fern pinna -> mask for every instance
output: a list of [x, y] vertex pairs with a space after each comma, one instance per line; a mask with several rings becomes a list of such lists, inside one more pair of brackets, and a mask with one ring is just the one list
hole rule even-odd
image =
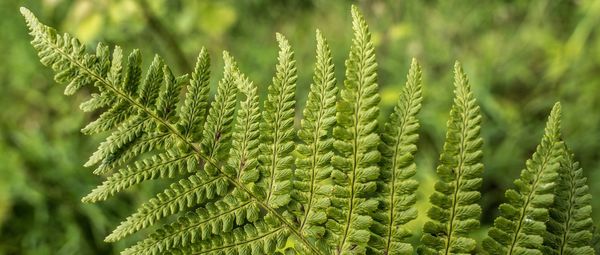
[[295, 127], [297, 70], [291, 45], [282, 34], [275, 35], [280, 49], [274, 77], [263, 102], [259, 100], [259, 87], [241, 72], [232, 56], [223, 52], [224, 70], [213, 99], [209, 98], [210, 58], [205, 48], [201, 50], [191, 74], [176, 76], [158, 55], [153, 58], [147, 71], [142, 71], [141, 54], [137, 49], [126, 55], [121, 48], [98, 44], [95, 53], [88, 53], [78, 40], [67, 34], [59, 35], [55, 30], [40, 23], [30, 11], [22, 9], [41, 62], [55, 71], [56, 82], [67, 84], [64, 93], [71, 96], [84, 86], [95, 87], [89, 100], [81, 104], [81, 110], [99, 113], [99, 117], [82, 129], [85, 134], [108, 134], [85, 165], [95, 167], [94, 172], [107, 179], [83, 198], [83, 202], [98, 202], [152, 179], [164, 178], [172, 181], [169, 186], [141, 205], [105, 238], [113, 243], [147, 228], [152, 233], [125, 250], [123, 254], [411, 254], [469, 254], [478, 252], [494, 254], [593, 254], [590, 196], [581, 170], [560, 139], [560, 105], [553, 108], [542, 142], [515, 183], [517, 189], [506, 191], [507, 203], [500, 206], [500, 215], [480, 246], [470, 234], [479, 227], [480, 207], [478, 203], [483, 171], [480, 128], [481, 115], [467, 78], [459, 64], [455, 65], [455, 96], [448, 123], [448, 129], [437, 172], [439, 179], [430, 198], [429, 221], [424, 225], [420, 244], [411, 243], [410, 237], [415, 230], [406, 225], [417, 217], [417, 168], [415, 163], [422, 96], [421, 66], [413, 59], [404, 87], [389, 118], [380, 120], [375, 50], [366, 20], [354, 6], [352, 12], [354, 36], [346, 64], [344, 86], [338, 91], [330, 49], [324, 36], [316, 30], [316, 62], [312, 83], [299, 127]]
[[430, 220], [424, 226], [422, 240], [423, 246], [419, 248], [422, 254], [469, 254], [476, 248], [476, 242], [468, 236], [470, 232], [478, 228], [481, 208], [477, 203], [480, 197], [478, 189], [481, 185], [482, 180], [481, 176], [483, 168], [482, 159], [480, 128], [481, 117], [478, 106], [471, 91], [468, 80], [459, 63], [455, 63], [455, 99], [451, 109], [446, 140], [437, 170], [440, 179], [435, 185], [435, 191], [430, 198], [432, 206], [428, 213]]

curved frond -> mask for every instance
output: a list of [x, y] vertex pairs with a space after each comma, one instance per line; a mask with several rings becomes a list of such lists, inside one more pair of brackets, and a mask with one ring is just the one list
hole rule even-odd
[[558, 176], [559, 162], [561, 155], [561, 149], [563, 145], [560, 139], [560, 104], [556, 103], [550, 114], [541, 143], [537, 147], [531, 159], [527, 160], [526, 167], [521, 173], [520, 178], [514, 181], [517, 190], [510, 189], [506, 191], [505, 196], [508, 201], [499, 207], [501, 215], [497, 217], [482, 244], [484, 251], [490, 254], [542, 254], [543, 237], [546, 232], [546, 223], [549, 218], [548, 208], [552, 205], [554, 198], [555, 181]]
[[549, 208], [549, 220], [547, 223], [547, 231], [544, 237], [544, 254], [569, 255], [581, 254], [582, 255], [590, 255], [595, 253], [593, 248], [591, 247], [593, 226], [592, 217], [591, 195], [587, 183], [587, 178], [584, 177], [583, 170], [579, 166], [579, 162], [575, 161], [574, 156], [566, 147], [562, 151], [562, 159], [560, 163], [559, 174], [556, 187], [554, 204]]
[[399, 100], [385, 125], [382, 135], [382, 142], [379, 148], [382, 154], [381, 164], [381, 174], [378, 181], [379, 207], [378, 213], [374, 215], [375, 222], [372, 228], [373, 232], [370, 242], [370, 252], [374, 254], [413, 254], [413, 247], [407, 239], [410, 235], [410, 231], [403, 226], [417, 217], [417, 211], [415, 207], [418, 183], [413, 177], [416, 173], [416, 166], [414, 160], [414, 155], [417, 149], [416, 145], [418, 138], [419, 121], [416, 117], [421, 108], [422, 94], [421, 68], [414, 58], [407, 77], [407, 83], [401, 92]]
[[378, 105], [380, 98], [377, 92], [378, 89], [374, 48], [366, 21], [354, 5], [352, 10], [354, 37], [349, 56], [346, 62], [346, 78], [340, 99], [337, 103], [337, 124], [333, 132], [335, 139], [334, 146], [339, 153], [332, 158], [331, 164], [335, 167], [331, 174], [333, 181], [332, 207], [327, 211], [331, 219], [327, 225], [336, 240], [336, 250], [342, 254], [360, 254], [366, 252], [366, 247], [371, 235], [369, 229], [373, 221], [371, 215], [377, 209], [378, 201], [372, 197], [377, 188], [376, 180], [379, 176], [379, 169], [378, 165], [380, 154], [377, 148], [381, 142], [377, 131], [379, 110]]

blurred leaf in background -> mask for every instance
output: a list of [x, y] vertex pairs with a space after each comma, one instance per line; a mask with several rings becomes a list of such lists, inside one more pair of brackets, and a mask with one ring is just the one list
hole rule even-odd
[[[309, 87], [314, 55], [314, 31], [318, 27], [330, 41], [335, 65], [342, 66], [350, 43], [350, 4], [358, 4], [369, 22], [376, 45], [384, 116], [396, 101], [412, 56], [423, 64], [424, 90], [420, 151], [417, 155], [420, 184], [419, 212], [424, 217], [435, 178], [433, 174], [443, 142], [445, 123], [451, 101], [452, 65], [456, 59], [463, 63], [483, 112], [484, 161], [483, 226], [489, 225], [502, 198], [502, 192], [518, 174], [540, 137], [545, 116], [555, 101], [561, 100], [564, 110], [564, 134], [590, 179], [593, 195], [600, 195], [600, 165], [600, 1], [590, 0], [481, 1], [391, 0], [352, 1], [306, 0], [281, 1], [275, 0], [221, 1], [167, 0], [46, 0], [28, 1], [0, 0], [1, 51], [5, 53], [0, 64], [0, 177], [0, 254], [112, 254], [116, 249], [101, 240], [143, 197], [152, 194], [153, 184], [146, 190], [135, 190], [126, 196], [100, 206], [81, 204], [79, 199], [101, 180], [81, 166], [97, 143], [78, 134], [85, 116], [77, 110], [77, 103], [62, 97], [60, 86], [55, 86], [47, 69], [41, 67], [29, 44], [24, 24], [17, 10], [20, 5], [28, 6], [44, 21], [64, 32], [73, 33], [91, 46], [100, 41], [122, 45], [125, 51], [140, 47], [147, 65], [153, 54], [160, 54], [179, 73], [188, 71], [200, 48], [205, 45], [213, 57], [212, 72], [218, 74], [223, 64], [218, 59], [222, 50], [229, 50], [238, 61], [241, 69], [258, 84], [263, 95], [273, 75], [277, 51], [274, 32], [284, 33], [294, 48], [299, 69], [297, 102], [304, 102]], [[594, 202], [596, 220], [600, 220], [600, 199]], [[418, 232], [422, 222], [420, 217], [413, 225]], [[337, 78], [341, 79], [344, 69], [336, 68]]]

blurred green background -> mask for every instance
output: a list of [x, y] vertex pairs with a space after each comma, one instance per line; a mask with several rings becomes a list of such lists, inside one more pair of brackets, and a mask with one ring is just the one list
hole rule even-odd
[[[339, 79], [343, 80], [343, 64], [351, 40], [350, 5], [357, 4], [363, 11], [370, 26], [377, 49], [383, 113], [387, 114], [397, 99], [412, 57], [416, 57], [423, 66], [425, 92], [418, 164], [421, 183], [420, 217], [412, 226], [421, 226], [427, 207], [427, 198], [435, 181], [434, 170], [443, 140], [452, 94], [452, 66], [456, 59], [463, 63], [484, 114], [483, 128], [485, 173], [482, 223], [487, 227], [495, 216], [505, 188], [510, 187], [540, 139], [546, 116], [555, 100], [563, 103], [563, 124], [565, 139], [583, 165], [594, 195], [600, 197], [600, 88], [600, 0], [471, 1], [393, 0], [353, 1], [307, 0], [190, 1], [182, 0], [35, 0], [29, 1], [1, 0], [0, 5], [0, 146], [0, 254], [115, 254], [128, 243], [108, 244], [101, 241], [133, 208], [153, 193], [152, 185], [120, 195], [115, 199], [96, 205], [82, 204], [79, 199], [102, 180], [81, 166], [97, 145], [99, 137], [83, 137], [78, 131], [91, 116], [80, 113], [78, 106], [89, 91], [68, 99], [62, 95], [63, 87], [55, 84], [50, 71], [39, 64], [18, 11], [19, 6], [29, 7], [44, 23], [75, 35], [91, 47], [100, 41], [121, 45], [126, 49], [140, 48], [148, 61], [157, 52], [179, 73], [189, 71], [201, 47], [205, 46], [212, 53], [214, 80], [220, 78], [221, 52], [226, 49], [236, 57], [242, 70], [256, 82], [264, 93], [274, 71], [277, 51], [274, 32], [280, 32], [287, 36], [295, 50], [299, 68], [298, 99], [302, 106], [310, 83], [314, 54], [314, 30], [319, 27], [330, 41]], [[600, 221], [600, 199], [594, 199], [595, 218]]]

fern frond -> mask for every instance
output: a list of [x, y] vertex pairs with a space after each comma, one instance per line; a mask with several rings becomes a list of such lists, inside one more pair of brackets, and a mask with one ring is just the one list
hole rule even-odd
[[292, 186], [291, 182], [293, 158], [291, 153], [294, 149], [294, 125], [295, 90], [297, 77], [294, 55], [286, 38], [282, 34], [277, 34], [277, 39], [280, 49], [276, 69], [276, 73], [272, 83], [268, 89], [268, 97], [264, 104], [263, 117], [263, 121], [260, 126], [262, 142], [260, 146], [261, 155], [259, 156], [259, 160], [264, 168], [263, 175], [266, 179], [266, 184], [267, 195], [265, 199], [268, 206], [276, 209], [287, 205], [291, 200], [290, 195]]
[[[195, 243], [232, 230], [236, 226], [240, 226], [247, 222], [254, 222], [259, 219], [260, 209], [258, 204], [242, 191], [237, 190], [214, 202], [209, 202], [204, 206], [179, 218], [176, 222], [162, 227], [149, 237], [128, 249], [125, 253], [136, 254], [159, 254], [165, 251]], [[257, 161], [259, 137], [259, 103], [256, 86], [240, 73], [236, 71], [230, 75], [237, 87], [246, 97], [240, 104], [232, 137], [232, 146], [229, 154], [230, 156], [224, 171], [230, 176], [236, 176], [239, 181], [251, 189], [259, 177], [259, 166]]]
[[[238, 91], [235, 80], [235, 74], [237, 71], [237, 65], [228, 52], [223, 52], [224, 66], [224, 75], [219, 83], [215, 99], [212, 103], [207, 116], [203, 130], [200, 149], [203, 155], [205, 155], [216, 162], [221, 162], [227, 159], [227, 155], [230, 149], [231, 135], [233, 130], [232, 127], [237, 100]], [[213, 165], [207, 164], [204, 170], [212, 174], [216, 174], [218, 169], [215, 169]]]
[[371, 254], [413, 254], [413, 246], [406, 240], [411, 233], [403, 226], [417, 217], [417, 211], [414, 207], [416, 200], [416, 191], [419, 183], [412, 178], [416, 173], [416, 166], [414, 160], [414, 154], [417, 149], [416, 145], [418, 138], [419, 123], [416, 116], [420, 110], [422, 101], [421, 68], [414, 58], [407, 77], [407, 83], [400, 93], [400, 98], [382, 132], [382, 142], [379, 148], [382, 154], [381, 164], [381, 175], [378, 182], [378, 189], [380, 205], [378, 213], [374, 215], [375, 222], [372, 228], [373, 232], [369, 245]]
[[549, 208], [549, 221], [546, 223], [547, 231], [544, 237], [544, 254], [570, 255], [581, 254], [595, 254], [594, 250], [591, 246], [593, 225], [592, 218], [591, 196], [587, 184], [587, 178], [584, 177], [583, 170], [579, 167], [579, 163], [575, 161], [574, 156], [566, 147], [562, 151], [562, 158], [559, 170], [559, 176], [556, 187], [554, 204]]
[[188, 85], [185, 100], [182, 106], [179, 114], [180, 116], [178, 124], [180, 130], [186, 139], [193, 141], [200, 139], [201, 132], [208, 105], [209, 96], [210, 64], [210, 58], [206, 49], [203, 47], [197, 59], [196, 65], [191, 75], [190, 84]]
[[360, 254], [366, 252], [366, 247], [371, 235], [369, 229], [373, 220], [371, 216], [378, 206], [378, 201], [372, 197], [377, 187], [376, 181], [379, 175], [378, 163], [381, 155], [377, 149], [380, 140], [377, 130], [379, 110], [378, 105], [380, 98], [377, 92], [375, 52], [368, 27], [363, 17], [354, 5], [352, 10], [354, 37], [349, 56], [346, 62], [346, 79], [341, 93], [341, 97], [337, 104], [337, 124], [333, 132], [335, 139], [334, 145], [339, 154], [333, 156], [331, 163], [335, 168], [331, 174], [334, 186], [331, 200], [334, 207], [329, 209], [328, 213], [331, 219], [327, 225], [336, 239], [336, 251], [341, 254]]
[[[193, 164], [187, 164], [187, 172], [197, 172], [190, 177], [174, 184], [142, 207], [118, 227], [106, 240], [113, 241], [156, 223], [160, 218], [198, 206], [205, 206], [207, 202], [218, 202], [227, 194], [248, 196], [260, 209], [262, 221], [272, 218], [283, 231], [279, 233], [278, 238], [286, 239], [289, 233], [293, 233], [304, 249], [319, 253], [318, 249], [296, 229], [292, 216], [285, 210], [276, 209], [288, 202], [290, 195], [286, 187], [291, 187], [291, 170], [293, 143], [294, 91], [296, 75], [289, 45], [279, 35], [282, 48], [281, 64], [272, 89], [272, 113], [274, 121], [267, 124], [277, 124], [280, 132], [277, 137], [270, 137], [277, 141], [277, 154], [274, 172], [252, 169], [252, 158], [248, 169], [239, 169], [239, 176], [229, 175], [228, 156], [231, 146], [232, 120], [236, 109], [237, 88], [234, 83], [235, 63], [225, 52], [225, 74], [206, 118], [201, 108], [196, 119], [190, 120], [186, 110], [179, 109], [179, 115], [175, 117], [178, 89], [187, 78], [182, 76], [176, 79], [157, 57], [142, 80], [140, 53], [133, 50], [126, 65], [122, 64], [122, 53], [118, 47], [111, 61], [107, 47], [99, 44], [96, 55], [85, 53], [85, 48], [68, 34], [59, 37], [53, 29], [40, 23], [27, 9], [23, 8], [22, 12], [26, 19], [33, 38], [32, 43], [45, 64], [57, 72], [57, 81], [69, 84], [67, 91], [69, 95], [84, 85], [95, 85], [100, 93], [85, 104], [86, 109], [108, 108], [88, 131], [112, 131], [110, 141], [89, 162], [98, 164], [102, 172], [110, 172], [116, 169], [134, 169], [142, 171], [132, 175], [137, 179], [126, 185], [115, 175], [113, 184], [100, 189], [84, 200], [98, 201], [113, 193], [149, 178], [154, 178], [160, 168], [137, 169], [136, 165], [141, 165], [145, 157], [169, 152], [174, 158], [192, 153], [195, 157]], [[193, 98], [203, 98], [208, 63], [199, 63], [191, 85], [200, 87]], [[186, 130], [184, 123], [177, 120], [187, 116], [188, 122], [200, 123], [204, 126], [201, 137], [196, 137], [197, 130]], [[256, 139], [256, 124], [253, 119], [249, 129], [255, 133], [247, 138]], [[249, 153], [256, 150], [252, 141], [246, 149]], [[190, 106], [184, 102], [182, 107], [203, 108], [199, 105]], [[250, 114], [255, 118], [256, 107]], [[146, 170], [152, 173], [150, 177], [145, 174]], [[241, 229], [249, 225], [242, 225], [235, 229]], [[266, 192], [272, 195], [269, 202]], [[200, 56], [199, 61], [209, 61]]]
[[117, 241], [130, 234], [152, 225], [159, 220], [163, 218], [177, 213], [186, 209], [197, 205], [201, 205], [217, 196], [224, 196], [228, 190], [229, 184], [225, 178], [221, 176], [210, 176], [202, 172], [197, 172], [196, 174], [172, 184], [166, 189], [147, 202], [140, 206], [140, 208], [117, 227], [110, 235], [105, 238], [105, 241], [110, 242]]
[[127, 249], [124, 253], [135, 254], [158, 254], [178, 247], [182, 247], [199, 242], [203, 240], [209, 240], [215, 236], [224, 233], [232, 231], [235, 226], [240, 226], [247, 222], [254, 222], [258, 220], [260, 215], [260, 209], [257, 204], [246, 197], [240, 198], [239, 196], [229, 195], [214, 203], [209, 203], [202, 207], [181, 217], [175, 222], [160, 228], [146, 239]]
[[247, 186], [251, 189], [255, 188], [254, 183], [258, 181], [261, 167], [258, 161], [259, 154], [260, 132], [260, 114], [258, 92], [258, 87], [242, 74], [238, 72], [235, 75], [235, 80], [238, 88], [245, 98], [240, 104], [240, 108], [237, 114], [236, 123], [234, 130], [231, 149], [229, 153], [229, 159], [225, 169], [225, 173], [230, 176], [234, 176], [241, 183]]
[[172, 153], [166, 152], [141, 161], [137, 161], [133, 166], [129, 166], [108, 177], [109, 178], [82, 199], [83, 202], [95, 202], [105, 200], [109, 197], [119, 192], [144, 181], [161, 177], [167, 177], [171, 178], [177, 175], [181, 175], [188, 170], [196, 171], [198, 164], [193, 154], [175, 155]]
[[549, 217], [548, 209], [554, 201], [555, 180], [557, 179], [562, 145], [560, 138], [560, 104], [556, 102], [550, 114], [541, 143], [536, 149], [531, 159], [527, 160], [526, 167], [521, 173], [520, 178], [514, 181], [517, 190], [510, 189], [506, 191], [505, 196], [508, 201], [500, 206], [500, 216], [494, 221], [494, 225], [489, 231], [482, 244], [484, 251], [490, 254], [543, 254], [541, 250], [546, 228], [545, 222], [547, 222]]
[[289, 230], [281, 226], [279, 221], [273, 220], [260, 221], [253, 224], [247, 224], [242, 227], [237, 228], [231, 232], [221, 235], [199, 243], [188, 246], [179, 250], [170, 251], [166, 254], [198, 255], [203, 254], [215, 255], [228, 254], [243, 254], [247, 255], [256, 254], [274, 254], [276, 249], [284, 247], [286, 243], [287, 236], [289, 236]]
[[[200, 205], [218, 196], [224, 196], [229, 188], [229, 183], [225, 177], [216, 175], [216, 169], [207, 166], [203, 168], [208, 174], [199, 172], [178, 183], [173, 184], [148, 202], [142, 205], [137, 211], [118, 226], [105, 240], [110, 241], [117, 241], [127, 235], [153, 224], [160, 219], [187, 209], [194, 206]], [[217, 94], [210, 110], [205, 124], [203, 137], [200, 149], [211, 159], [218, 161], [225, 159], [227, 155], [225, 151], [228, 146], [236, 103], [237, 91], [234, 75], [237, 71], [235, 62], [228, 54], [224, 53], [225, 68], [224, 75], [217, 89]], [[172, 92], [163, 91], [158, 98], [156, 114], [162, 118], [169, 119], [169, 111], [176, 101], [173, 96], [167, 95]], [[165, 78], [172, 80], [166, 82], [166, 89], [176, 82], [173, 77], [168, 75], [171, 71], [164, 70]], [[150, 85], [142, 86], [151, 90]], [[180, 91], [175, 88], [170, 88], [174, 91]], [[144, 94], [141, 89], [139, 93]]]
[[483, 168], [482, 160], [482, 139], [480, 133], [481, 117], [478, 106], [473, 95], [467, 78], [458, 61], [455, 65], [455, 99], [451, 109], [445, 143], [440, 159], [440, 164], [437, 169], [437, 173], [440, 179], [435, 185], [435, 191], [430, 198], [432, 206], [428, 212], [429, 220], [424, 226], [422, 240], [423, 245], [420, 249], [421, 254], [470, 254], [476, 247], [476, 242], [468, 235], [479, 226], [479, 220], [481, 213], [481, 208], [477, 203], [481, 196], [478, 190], [481, 185]]
[[327, 220], [326, 210], [330, 205], [326, 183], [332, 169], [330, 162], [333, 155], [333, 139], [331, 135], [331, 129], [335, 123], [335, 107], [337, 90], [330, 50], [326, 40], [318, 29], [316, 35], [317, 46], [316, 55], [316, 64], [314, 69], [313, 82], [310, 87], [308, 98], [303, 113], [303, 118], [301, 122], [301, 127], [297, 134], [302, 143], [297, 144], [296, 169], [294, 173], [293, 192], [293, 197], [296, 202], [301, 205], [303, 211], [299, 216], [300, 226], [299, 231], [308, 237], [323, 243], [321, 246], [327, 246], [323, 239], [325, 232], [324, 224]]

